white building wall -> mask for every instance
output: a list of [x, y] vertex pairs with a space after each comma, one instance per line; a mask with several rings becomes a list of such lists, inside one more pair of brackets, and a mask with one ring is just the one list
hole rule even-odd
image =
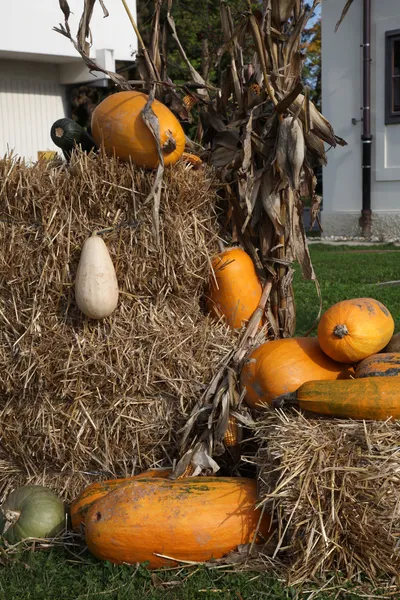
[[[51, 29], [64, 21], [64, 17], [57, 0], [0, 0], [0, 52], [4, 53], [32, 53], [39, 59], [49, 55], [67, 58], [79, 58], [79, 55], [69, 40]], [[91, 51], [92, 56], [96, 56], [96, 50], [105, 49], [112, 49], [116, 60], [132, 60], [132, 52], [137, 50], [137, 40], [121, 0], [104, 0], [110, 14], [107, 18], [103, 18], [103, 12], [99, 2], [95, 3], [91, 25], [93, 44]], [[71, 10], [69, 22], [74, 37], [77, 30], [82, 12], [83, 0], [67, 0]], [[128, 5], [133, 15], [136, 15], [136, 0], [128, 0]], [[58, 62], [55, 58], [52, 62]]]
[[37, 153], [41, 150], [59, 150], [52, 142], [50, 136], [50, 127], [54, 121], [65, 116], [65, 87], [59, 84], [59, 66], [40, 63], [25, 63], [18, 61], [10, 61], [0, 60], [0, 157], [12, 150], [18, 155], [30, 160], [37, 160]]
[[[334, 29], [341, 13], [343, 2], [322, 2], [322, 111], [334, 128], [336, 133], [348, 142], [348, 146], [331, 149], [328, 154], [328, 165], [324, 169], [324, 189], [322, 223], [325, 235], [360, 235], [359, 221], [362, 207], [362, 148], [361, 144], [362, 118], [362, 0], [355, 0], [336, 33]], [[400, 28], [400, 0], [387, 0], [383, 2], [374, 2], [372, 15], [371, 124], [373, 138], [372, 191], [371, 202], [373, 215], [372, 234], [385, 239], [400, 238], [400, 125], [384, 125], [384, 82], [385, 64], [384, 55], [386, 31]], [[357, 118], [357, 125], [352, 125], [351, 118]]]

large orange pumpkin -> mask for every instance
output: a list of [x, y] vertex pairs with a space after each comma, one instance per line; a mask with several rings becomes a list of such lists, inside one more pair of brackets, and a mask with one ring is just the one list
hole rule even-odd
[[[142, 118], [141, 113], [148, 99], [146, 94], [134, 91], [124, 91], [109, 95], [94, 110], [91, 123], [92, 135], [98, 146], [103, 143], [107, 154], [114, 155], [125, 160], [132, 159], [137, 165], [151, 169], [155, 168], [159, 163], [156, 143], [154, 137]], [[181, 156], [185, 147], [185, 134], [179, 122], [170, 110], [158, 100], [153, 100], [152, 109], [159, 121], [161, 146], [163, 153], [165, 165], [173, 165]]]
[[354, 372], [351, 367], [334, 361], [323, 353], [316, 338], [300, 337], [298, 338], [287, 338], [267, 342], [254, 349], [248, 357], [243, 367], [240, 378], [242, 388], [246, 388], [245, 402], [251, 407], [261, 409], [261, 403], [271, 404], [274, 399], [282, 394], [294, 391], [307, 381], [326, 379], [350, 378]]
[[252, 259], [241, 247], [232, 247], [214, 257], [212, 261], [213, 272], [211, 276], [207, 297], [207, 306], [211, 314], [219, 318], [224, 316], [228, 324], [233, 328], [240, 328], [252, 315], [258, 306], [262, 293], [262, 287], [257, 275]]
[[347, 363], [355, 363], [383, 349], [391, 338], [394, 330], [394, 321], [388, 309], [380, 302], [371, 298], [357, 298], [340, 302], [330, 307], [322, 316], [319, 323], [317, 333], [318, 340], [323, 351], [334, 360]]
[[[261, 514], [261, 510], [255, 508], [257, 500], [257, 484], [255, 480], [240, 478], [197, 477], [177, 480], [144, 479], [131, 482], [96, 501], [88, 511], [85, 522], [85, 534], [88, 548], [97, 558], [117, 563], [140, 563], [148, 561], [150, 568], [175, 565], [174, 561], [164, 557], [186, 561], [201, 561], [222, 557], [240, 544], [251, 543], [256, 532]], [[269, 536], [271, 523], [269, 515], [265, 512], [261, 520], [259, 531], [265, 538]]]
[[316, 414], [344, 418], [372, 420], [385, 420], [391, 418], [400, 419], [400, 378], [387, 376], [381, 377], [371, 377], [341, 381], [310, 381], [303, 384], [297, 391], [274, 400], [274, 406], [282, 406], [286, 404], [298, 406], [303, 410]]
[[382, 376], [400, 376], [400, 353], [377, 353], [366, 358], [358, 364], [355, 370], [355, 377], [358, 378]]
[[171, 467], [164, 469], [153, 469], [131, 477], [95, 482], [86, 487], [82, 492], [70, 505], [70, 511], [71, 525], [73, 530], [79, 531], [81, 524], [83, 524], [88, 510], [96, 500], [106, 495], [117, 488], [131, 481], [139, 479], [156, 477], [165, 478], [169, 476], [172, 471]]

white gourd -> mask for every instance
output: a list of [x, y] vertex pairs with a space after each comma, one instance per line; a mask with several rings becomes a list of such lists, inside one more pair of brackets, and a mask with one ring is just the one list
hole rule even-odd
[[80, 310], [87, 316], [94, 319], [102, 319], [110, 315], [115, 309], [118, 303], [118, 297], [119, 293], [116, 272], [106, 245], [102, 238], [94, 233], [91, 237], [86, 240], [83, 246], [76, 275], [75, 288], [75, 296], [77, 304]]

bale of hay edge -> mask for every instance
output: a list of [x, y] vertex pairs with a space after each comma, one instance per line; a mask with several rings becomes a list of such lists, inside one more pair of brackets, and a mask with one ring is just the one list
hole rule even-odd
[[[218, 226], [215, 208], [217, 197], [212, 173], [206, 169], [195, 170], [181, 162], [166, 171], [161, 200], [160, 221], [161, 243], [158, 248], [153, 233], [153, 204], [145, 203], [155, 175], [103, 156], [91, 157], [77, 152], [68, 168], [42, 160], [30, 167], [20, 160], [9, 158], [0, 161], [1, 200], [0, 209], [0, 461], [0, 498], [18, 484], [32, 482], [48, 484], [69, 499], [89, 480], [129, 475], [156, 465], [171, 463], [177, 452], [177, 433], [219, 363], [235, 342], [235, 335], [224, 325], [213, 322], [201, 308], [205, 281], [209, 273], [210, 255], [217, 251]], [[103, 235], [116, 269], [120, 292], [119, 306], [109, 318], [96, 322], [81, 314], [74, 301], [74, 278], [83, 243], [94, 230], [115, 227]]]
[[307, 418], [300, 413], [268, 410], [256, 425], [256, 438], [260, 446], [256, 460], [260, 470], [260, 497], [273, 512], [277, 523], [277, 540], [274, 555], [286, 563], [288, 580], [293, 586], [307, 580], [326, 581], [333, 573], [340, 581], [355, 580], [360, 575], [374, 581], [381, 577], [391, 577], [399, 583], [400, 561], [400, 422], [365, 422], [335, 419]]

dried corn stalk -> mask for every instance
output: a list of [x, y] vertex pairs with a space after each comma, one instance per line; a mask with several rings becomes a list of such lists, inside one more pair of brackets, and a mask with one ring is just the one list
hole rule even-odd
[[[335, 135], [330, 124], [310, 101], [301, 79], [302, 69], [301, 37], [308, 20], [321, 0], [314, 0], [310, 8], [304, 0], [265, 0], [259, 3], [259, 10], [253, 14], [251, 1], [247, 0], [247, 9], [235, 23], [229, 8], [224, 2], [220, 3], [221, 30], [223, 35], [223, 45], [217, 55], [220, 72], [219, 86], [213, 86], [200, 75], [190, 62], [181, 44], [171, 11], [173, 0], [155, 0], [151, 49], [145, 48], [132, 16], [126, 9], [140, 41], [137, 65], [141, 81], [121, 83], [113, 74], [107, 73], [119, 87], [138, 87], [151, 90], [182, 119], [189, 120], [195, 105], [200, 121], [202, 159], [208, 159], [218, 172], [229, 204], [226, 239], [241, 243], [254, 260], [264, 284], [264, 291], [259, 307], [243, 333], [235, 353], [230, 354], [199, 401], [182, 432], [181, 459], [175, 470], [175, 477], [181, 476], [189, 468], [193, 475], [212, 472], [219, 468], [213, 457], [225, 452], [231, 416], [245, 424], [247, 418], [237, 384], [237, 376], [243, 359], [255, 339], [287, 337], [295, 332], [295, 307], [292, 288], [293, 262], [298, 260], [304, 277], [317, 283], [308, 250], [302, 220], [302, 194], [311, 197], [313, 218], [318, 218], [319, 199], [315, 194], [316, 181], [311, 167], [326, 163], [324, 142], [332, 146], [347, 143]], [[95, 0], [87, 0], [76, 43], [72, 38], [68, 26], [68, 16], [65, 12], [66, 0], [59, 0], [65, 16], [65, 26], [60, 26], [59, 32], [70, 38], [90, 68], [99, 70], [88, 55], [89, 22]], [[167, 35], [172, 38], [187, 68], [189, 81], [178, 85], [168, 78]], [[264, 330], [259, 334], [258, 321], [265, 314]], [[161, 22], [161, 5], [166, 5], [165, 23]], [[157, 197], [155, 193], [155, 218], [157, 231]]]

